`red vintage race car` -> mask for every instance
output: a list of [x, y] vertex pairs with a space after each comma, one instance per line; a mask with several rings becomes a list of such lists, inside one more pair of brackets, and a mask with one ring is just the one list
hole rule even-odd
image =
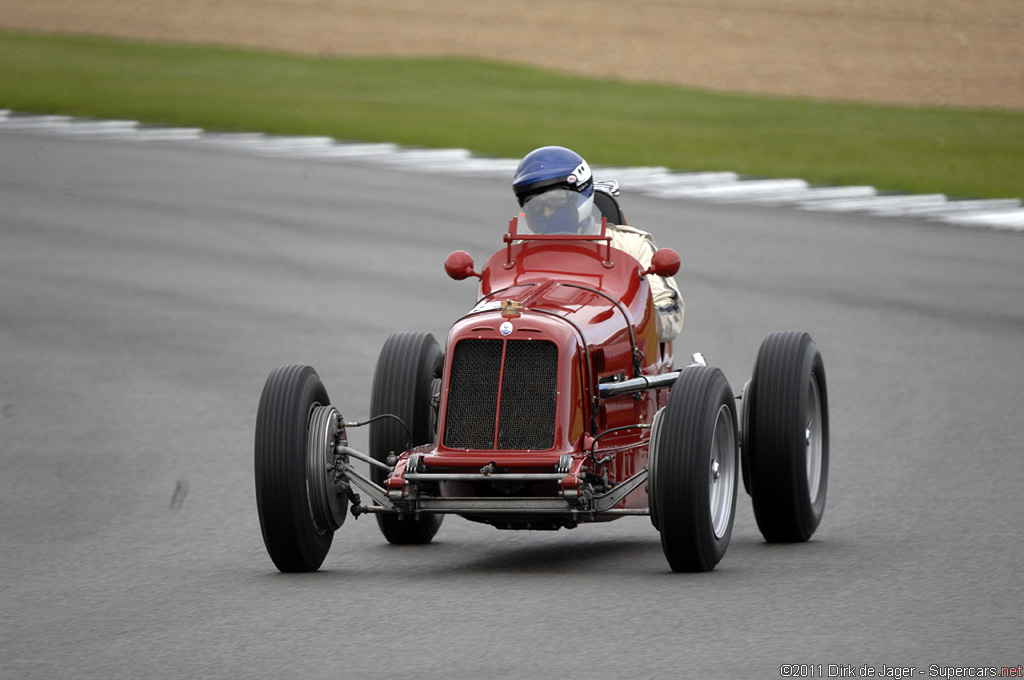
[[[829, 435], [826, 380], [821, 356], [808, 333], [776, 332], [765, 338], [741, 398], [742, 418], [726, 376], [697, 355], [686, 368], [674, 369], [671, 345], [658, 342], [648, 276], [673, 276], [680, 258], [670, 249], [658, 250], [649, 268], [613, 247], [605, 229], [593, 236], [520, 234], [513, 218], [501, 248], [477, 272], [469, 255], [457, 250], [444, 265], [452, 279], [479, 278], [478, 304], [452, 326], [443, 350], [429, 333], [396, 333], [386, 340], [375, 371], [369, 421], [348, 424], [332, 403], [314, 368], [302, 365], [282, 366], [270, 373], [259, 404], [255, 440], [255, 476], [258, 511], [266, 549], [281, 572], [318, 570], [347, 515], [375, 514], [384, 538], [396, 544], [428, 544], [448, 513], [504, 529], [556, 529], [646, 514], [660, 533], [663, 550], [673, 571], [707, 571], [720, 562], [730, 541], [740, 477], [752, 499], [757, 523], [767, 541], [807, 541], [822, 518], [826, 495]], [[346, 428], [369, 425], [369, 452], [357, 452], [347, 445]], [[352, 466], [355, 460], [369, 464], [369, 477]]]

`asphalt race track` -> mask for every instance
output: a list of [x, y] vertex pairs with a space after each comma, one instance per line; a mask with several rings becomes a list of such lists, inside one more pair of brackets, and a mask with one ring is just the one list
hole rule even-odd
[[[264, 380], [276, 364], [309, 363], [318, 369], [335, 404], [350, 421], [366, 417], [376, 355], [389, 332], [425, 329], [443, 340], [449, 324], [474, 303], [475, 283], [449, 281], [441, 265], [447, 252], [465, 248], [480, 263], [496, 249], [514, 206], [508, 180], [411, 173], [347, 161], [274, 159], [188, 142], [174, 144], [84, 139], [20, 131], [0, 136], [0, 678], [300, 678], [779, 677], [784, 663], [876, 669], [912, 667], [919, 678], [935, 667], [1015, 667], [1024, 662], [1024, 535], [1021, 491], [1024, 486], [1024, 235], [895, 219], [623, 196], [628, 219], [682, 255], [687, 327], [674, 347], [680, 360], [700, 350], [741, 390], [765, 334], [780, 329], [808, 330], [824, 353], [831, 401], [832, 453], [826, 518], [809, 544], [771, 547], [760, 539], [747, 496], [742, 495], [730, 550], [716, 570], [703, 576], [670, 573], [653, 526], [643, 516], [553, 533], [512, 533], [448, 517], [432, 546], [398, 548], [384, 542], [372, 517], [345, 522], [319, 574], [279, 575], [263, 548], [254, 499], [252, 444], [256, 408]], [[366, 432], [351, 431], [352, 446], [366, 450]]]

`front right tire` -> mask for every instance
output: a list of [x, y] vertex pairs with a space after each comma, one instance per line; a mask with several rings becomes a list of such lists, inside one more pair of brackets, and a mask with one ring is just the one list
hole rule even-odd
[[311, 366], [292, 365], [275, 368], [267, 379], [260, 401], [256, 420], [254, 456], [256, 498], [261, 529], [266, 549], [277, 568], [283, 572], [309, 572], [318, 570], [331, 547], [334, 531], [332, 527], [320, 527], [314, 520], [307, 474], [309, 425], [315, 409], [330, 405], [327, 392], [315, 370]]

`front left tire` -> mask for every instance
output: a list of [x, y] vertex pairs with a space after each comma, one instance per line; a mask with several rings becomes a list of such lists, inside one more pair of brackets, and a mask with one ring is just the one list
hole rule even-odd
[[723, 557], [730, 541], [734, 521], [739, 473], [738, 433], [735, 400], [727, 379], [719, 369], [703, 366], [690, 366], [683, 370], [672, 389], [666, 407], [658, 414], [652, 435], [651, 475], [649, 492], [652, 521], [660, 532], [663, 550], [672, 570], [678, 572], [702, 572], [712, 570]]

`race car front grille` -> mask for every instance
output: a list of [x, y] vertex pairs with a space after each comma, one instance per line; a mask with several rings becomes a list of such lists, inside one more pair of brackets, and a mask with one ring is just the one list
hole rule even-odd
[[500, 401], [501, 415], [498, 431], [497, 449], [547, 449], [553, 447], [556, 400], [557, 350], [554, 343], [543, 341], [507, 341], [503, 381]]
[[494, 434], [503, 340], [463, 340], [457, 344], [453, 358], [445, 426], [445, 445], [454, 448], [479, 449], [489, 449], [494, 447]]
[[467, 449], [546, 450], [553, 447], [557, 388], [557, 349], [553, 342], [542, 341], [512, 340], [462, 340], [455, 347], [450, 378], [444, 437], [445, 447]]

